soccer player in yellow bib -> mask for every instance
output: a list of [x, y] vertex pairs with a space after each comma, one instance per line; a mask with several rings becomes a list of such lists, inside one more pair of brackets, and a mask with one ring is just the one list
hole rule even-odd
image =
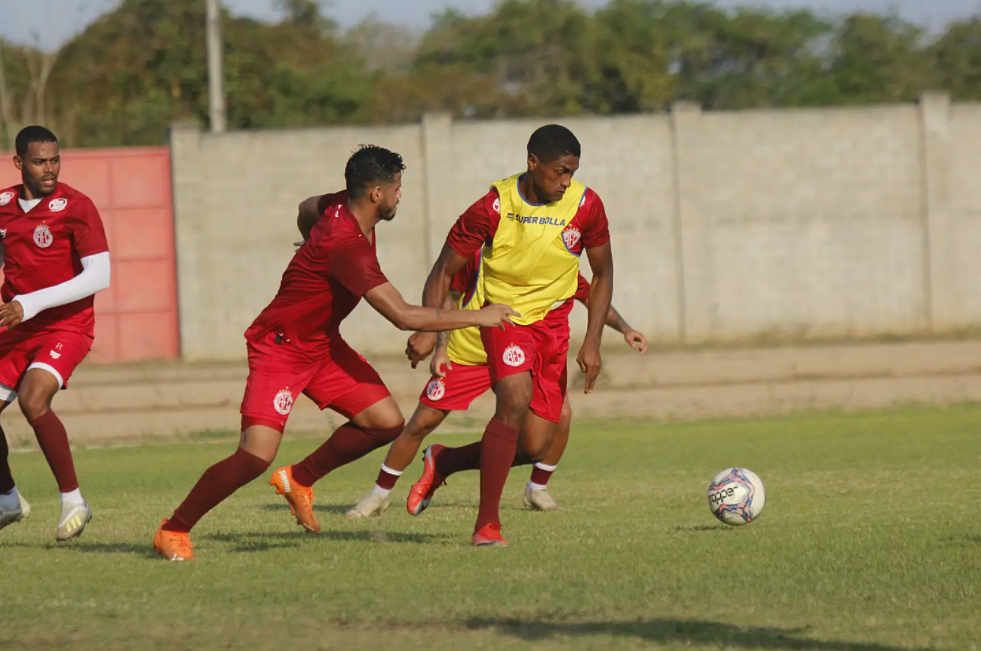
[[[577, 360], [585, 376], [585, 392], [591, 394], [601, 367], [600, 343], [613, 292], [613, 261], [607, 217], [600, 196], [572, 178], [580, 166], [581, 145], [571, 131], [560, 125], [545, 125], [534, 132], [528, 142], [526, 171], [494, 184], [488, 193], [469, 208], [453, 226], [425, 285], [424, 305], [440, 308], [446, 300], [452, 279], [476, 251], [482, 250], [483, 300], [510, 305], [520, 316], [513, 319], [515, 324], [495, 333], [488, 329], [480, 329], [496, 400], [495, 414], [484, 431], [480, 448], [480, 506], [472, 542], [475, 546], [504, 545], [499, 511], [501, 495], [516, 453], [521, 427], [544, 432], [541, 438], [550, 440], [560, 419], [566, 391], [565, 370], [570, 337], [568, 320], [577, 286], [580, 254], [585, 250], [593, 273], [587, 332]], [[426, 470], [421, 481], [429, 497], [458, 460], [458, 450], [429, 448], [426, 455]], [[436, 337], [417, 332], [409, 342], [410, 353], [420, 359], [435, 349]]]
[[[390, 493], [428, 435], [437, 429], [452, 411], [466, 411], [475, 399], [491, 388], [490, 375], [478, 328], [466, 328], [439, 335], [437, 348], [430, 366], [432, 374], [421, 394], [415, 411], [389, 450], [372, 491], [346, 513], [349, 520], [379, 515], [390, 505]], [[548, 482], [562, 457], [570, 436], [572, 411], [566, 395], [560, 419], [551, 441], [530, 437], [527, 429], [522, 430], [513, 466], [535, 464], [522, 498], [526, 508], [550, 512], [559, 508], [547, 489]], [[444, 311], [453, 309], [474, 310], [483, 304], [480, 268], [482, 255], [478, 252], [454, 277]], [[612, 304], [605, 324], [621, 334], [627, 344], [641, 354], [646, 352], [647, 342], [644, 334], [631, 328]], [[418, 515], [429, 506], [428, 487], [414, 486], [407, 500], [409, 514]], [[480, 441], [461, 448], [458, 455], [463, 462], [469, 458], [469, 465], [459, 464], [456, 472], [479, 469]], [[588, 306], [590, 284], [579, 274], [575, 300]], [[433, 445], [428, 455], [437, 455], [444, 446]], [[562, 327], [562, 316], [554, 324]], [[552, 324], [548, 315], [544, 322]], [[540, 429], [532, 434], [542, 435]]]

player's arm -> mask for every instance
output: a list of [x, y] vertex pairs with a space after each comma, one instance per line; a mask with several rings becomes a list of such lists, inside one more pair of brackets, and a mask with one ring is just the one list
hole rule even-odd
[[593, 276], [587, 308], [588, 312], [587, 332], [577, 359], [580, 368], [585, 374], [585, 393], [591, 393], [602, 365], [600, 350], [602, 334], [610, 309], [612, 296], [614, 275], [612, 249], [608, 239], [604, 244], [586, 250]]
[[300, 203], [298, 209], [297, 226], [304, 241], [308, 240], [311, 232], [321, 215], [318, 209], [320, 201], [324, 195], [318, 195], [309, 198]]
[[[636, 349], [641, 354], [645, 354], [647, 347], [647, 343], [646, 336], [641, 332], [632, 328], [625, 320], [615, 307], [611, 304], [605, 324], [608, 327], [615, 330], [623, 335], [625, 342], [632, 348]], [[589, 302], [588, 296], [582, 297], [577, 294], [576, 299], [588, 308]]]
[[513, 325], [510, 316], [520, 316], [508, 306], [496, 304], [487, 306], [479, 310], [451, 310], [445, 311], [441, 308], [433, 308], [408, 304], [392, 284], [387, 282], [371, 289], [363, 295], [371, 306], [400, 330], [411, 330], [429, 332], [438, 332], [476, 326], [481, 327], [503, 327], [507, 324]]
[[[437, 377], [445, 377], [447, 371], [452, 369], [452, 362], [448, 353], [448, 344], [450, 335], [450, 331], [442, 331], [437, 334], [437, 342], [435, 352], [430, 366], [430, 370], [433, 375]], [[442, 310], [452, 310], [457, 309], [463, 294], [450, 288], [447, 298], [444, 302]]]
[[93, 295], [109, 287], [111, 274], [109, 251], [81, 258], [82, 272], [70, 280], [60, 284], [30, 293], [18, 295], [9, 303], [0, 306], [0, 326], [14, 327], [32, 318], [42, 311], [74, 302]]

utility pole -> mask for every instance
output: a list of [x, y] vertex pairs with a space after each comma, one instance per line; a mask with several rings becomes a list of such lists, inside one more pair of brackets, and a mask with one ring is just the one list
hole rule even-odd
[[206, 14], [207, 50], [209, 89], [209, 103], [210, 125], [211, 133], [223, 133], [226, 129], [226, 114], [224, 84], [223, 44], [220, 4], [220, 0], [206, 0], [207, 9]]

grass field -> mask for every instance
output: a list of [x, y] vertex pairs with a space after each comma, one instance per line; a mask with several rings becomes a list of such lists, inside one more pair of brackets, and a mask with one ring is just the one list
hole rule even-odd
[[[981, 405], [945, 408], [907, 408], [881, 413], [800, 415], [789, 418], [668, 424], [576, 423], [569, 452], [552, 481], [553, 494], [567, 509], [550, 515], [520, 510], [520, 494], [528, 469], [515, 469], [505, 495], [505, 532], [513, 545], [507, 549], [472, 549], [468, 544], [476, 503], [477, 476], [455, 478], [438, 493], [433, 507], [420, 518], [409, 517], [401, 504], [420, 464], [409, 468], [388, 514], [366, 523], [347, 523], [341, 515], [372, 485], [381, 453], [335, 473], [317, 486], [323, 534], [303, 535], [264, 480], [255, 482], [207, 517], [194, 532], [198, 563], [167, 564], [151, 554], [150, 541], [160, 517], [168, 515], [206, 466], [230, 452], [232, 441], [79, 451], [76, 458], [85, 493], [96, 514], [83, 538], [60, 548], [53, 541], [58, 498], [43, 458], [37, 453], [13, 454], [12, 465], [22, 491], [35, 507], [31, 519], [0, 532], [0, 647], [7, 649], [463, 649], [741, 649], [846, 651], [981, 649], [981, 430]], [[714, 521], [706, 505], [705, 487], [716, 471], [741, 464], [758, 472], [768, 487], [767, 511], [754, 525], [733, 530]], [[302, 439], [285, 442], [280, 461], [302, 457], [317, 441]], [[435, 436], [441, 442], [464, 442], [467, 435]]]

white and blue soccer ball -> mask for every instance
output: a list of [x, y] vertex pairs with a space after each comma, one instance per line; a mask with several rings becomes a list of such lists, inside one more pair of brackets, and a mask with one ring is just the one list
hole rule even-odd
[[766, 498], [764, 485], [758, 476], [747, 468], [729, 468], [715, 476], [708, 488], [708, 504], [716, 518], [727, 525], [738, 526], [745, 525], [757, 519], [765, 506]]

